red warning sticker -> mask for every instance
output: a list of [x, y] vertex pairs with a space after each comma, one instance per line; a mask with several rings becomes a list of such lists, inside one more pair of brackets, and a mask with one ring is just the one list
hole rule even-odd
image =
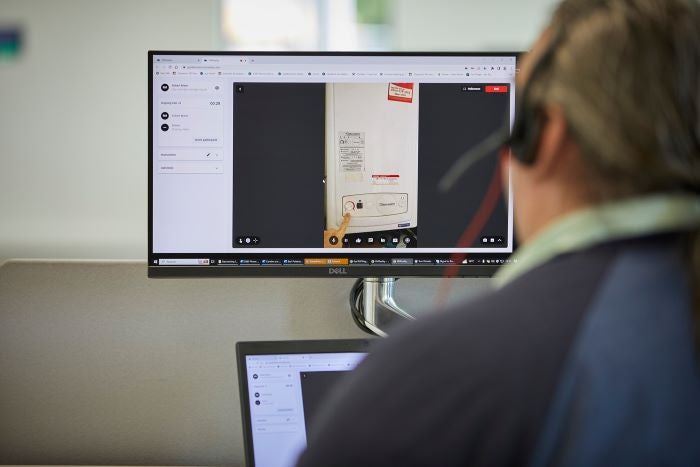
[[398, 185], [400, 178], [400, 174], [371, 174], [371, 181], [373, 185]]
[[388, 88], [388, 100], [411, 103], [413, 99], [413, 95], [414, 83], [389, 83]]

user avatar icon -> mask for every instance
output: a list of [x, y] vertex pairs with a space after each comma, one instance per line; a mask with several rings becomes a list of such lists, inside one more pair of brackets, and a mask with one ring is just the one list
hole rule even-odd
[[165, 83], [161, 85], [161, 90], [164, 91], [168, 91], [169, 87], [169, 85]]
[[161, 130], [164, 131], [164, 132], [169, 130], [169, 125], [165, 124], [162, 124], [161, 126]]
[[163, 120], [167, 120], [169, 117], [169, 116], [168, 112], [163, 112], [161, 113], [161, 117]]

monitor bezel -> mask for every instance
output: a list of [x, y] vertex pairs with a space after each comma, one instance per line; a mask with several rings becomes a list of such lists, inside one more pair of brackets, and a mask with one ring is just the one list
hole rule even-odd
[[[153, 239], [153, 56], [158, 55], [272, 56], [356, 56], [360, 57], [385, 56], [453, 57], [466, 56], [491, 56], [495, 57], [512, 56], [516, 57], [516, 73], [522, 52], [504, 51], [394, 51], [390, 52], [334, 51], [213, 51], [174, 50], [148, 50], [148, 77], [148, 207], [148, 251], [147, 256], [148, 278], [241, 277], [351, 277], [355, 278], [370, 277], [397, 277], [401, 276], [422, 277], [492, 277], [503, 264], [486, 264], [410, 265], [406, 266], [394, 265], [354, 265], [338, 266], [280, 265], [222, 266], [218, 265], [184, 266], [167, 266], [154, 264]], [[221, 254], [204, 252], [193, 254], [177, 254], [178, 257], [190, 258], [214, 257]], [[348, 254], [331, 252], [322, 254], [324, 258], [344, 258]], [[506, 258], [512, 254], [487, 254], [492, 257]], [[514, 249], [517, 244], [514, 239]]]

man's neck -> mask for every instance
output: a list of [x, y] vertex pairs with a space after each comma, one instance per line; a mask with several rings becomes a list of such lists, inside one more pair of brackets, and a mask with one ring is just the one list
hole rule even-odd
[[544, 186], [540, 188], [540, 193], [536, 199], [543, 200], [529, 210], [529, 218], [527, 223], [528, 229], [523, 232], [519, 232], [519, 239], [522, 246], [530, 240], [558, 220], [574, 212], [591, 207], [592, 203], [588, 197], [571, 189], [571, 186], [566, 189], [562, 189], [554, 186]]

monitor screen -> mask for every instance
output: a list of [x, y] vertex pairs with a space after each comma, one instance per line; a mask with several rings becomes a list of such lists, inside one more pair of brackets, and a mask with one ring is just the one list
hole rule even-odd
[[500, 169], [498, 143], [508, 132], [514, 116], [516, 53], [367, 53], [153, 52], [149, 53], [149, 276], [158, 276], [424, 276], [488, 276], [509, 259], [514, 247], [513, 204], [508, 173]]
[[366, 355], [371, 341], [366, 339], [351, 339], [349, 340], [244, 342], [237, 343], [239, 385], [246, 465], [258, 467], [272, 466], [277, 467], [294, 466], [301, 452], [307, 445], [307, 436], [317, 421], [323, 405], [334, 387], [342, 382]]

